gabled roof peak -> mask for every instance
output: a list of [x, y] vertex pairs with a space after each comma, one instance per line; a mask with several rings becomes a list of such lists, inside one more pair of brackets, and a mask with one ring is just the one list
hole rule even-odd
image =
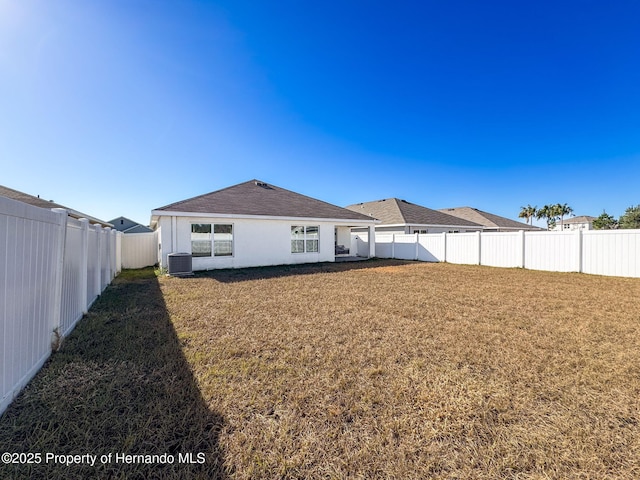
[[369, 215], [382, 221], [382, 225], [432, 225], [451, 226], [480, 227], [481, 225], [471, 221], [466, 221], [456, 217], [412, 203], [403, 199], [393, 197], [351, 205], [345, 208], [355, 211], [364, 211]]
[[242, 215], [276, 217], [335, 219], [372, 222], [370, 218], [360, 213], [356, 213], [335, 205], [281, 188], [258, 179], [254, 179], [249, 181], [177, 202], [155, 209], [153, 215], [159, 214], [163, 211], [192, 213], [232, 215]]

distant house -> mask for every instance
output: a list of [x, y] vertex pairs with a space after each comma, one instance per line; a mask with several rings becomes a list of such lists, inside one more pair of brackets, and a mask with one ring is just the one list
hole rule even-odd
[[[380, 200], [355, 204], [345, 207], [349, 210], [379, 219], [380, 223], [374, 227], [376, 232], [385, 233], [413, 234], [414, 233], [440, 233], [444, 232], [455, 233], [478, 231], [482, 230], [482, 225], [472, 221], [467, 220], [396, 198], [389, 198]], [[354, 233], [362, 230], [354, 229]]]
[[88, 219], [90, 224], [97, 224], [103, 227], [113, 227], [113, 224], [104, 221], [78, 211], [62, 205], [55, 202], [46, 200], [39, 197], [28, 194], [0, 185], [0, 196], [2, 196], [38, 207], [48, 209], [59, 208], [67, 210], [67, 216], [78, 219], [83, 218]]
[[468, 221], [474, 222], [483, 226], [483, 231], [488, 232], [503, 232], [525, 230], [533, 230], [537, 231], [544, 230], [539, 227], [531, 225], [493, 214], [471, 207], [459, 207], [455, 208], [439, 209], [439, 211], [459, 218]]
[[117, 218], [110, 220], [110, 223], [113, 224], [113, 228], [126, 234], [137, 233], [142, 233], [153, 232], [152, 229], [127, 218], [122, 216]]
[[[257, 266], [335, 261], [337, 249], [340, 253], [348, 253], [351, 242], [350, 228], [357, 227], [372, 229], [377, 221], [364, 214], [358, 213], [257, 180], [247, 182], [181, 201], [152, 210], [151, 227], [159, 232], [161, 267], [168, 267], [167, 255], [171, 253], [192, 253], [194, 270], [252, 267]], [[374, 245], [369, 246], [369, 256], [374, 256]]]
[[597, 218], [590, 216], [576, 216], [570, 218], [564, 219], [562, 223], [558, 220], [555, 225], [551, 230], [555, 231], [559, 231], [584, 230], [593, 230], [593, 221]]

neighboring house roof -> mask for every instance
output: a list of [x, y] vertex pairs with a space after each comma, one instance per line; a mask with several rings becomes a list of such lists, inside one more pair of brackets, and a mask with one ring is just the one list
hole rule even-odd
[[108, 221], [115, 226], [113, 228], [124, 233], [142, 233], [150, 232], [154, 231], [150, 228], [132, 220], [126, 217], [121, 216], [116, 218]]
[[577, 217], [565, 218], [563, 221], [564, 224], [576, 224], [591, 223], [598, 217], [586, 216], [575, 216]]
[[154, 231], [150, 228], [146, 226], [139, 224], [134, 226], [133, 226], [123, 231], [123, 233], [127, 234], [136, 233], [147, 233], [152, 232]]
[[456, 208], [452, 208], [440, 209], [439, 211], [470, 221], [481, 224], [488, 229], [530, 230], [544, 230], [539, 227], [530, 225], [493, 214], [471, 207], [458, 207]]
[[104, 227], [114, 227], [111, 223], [106, 222], [91, 216], [54, 202], [43, 199], [38, 196], [34, 196], [0, 185], [0, 196], [2, 196], [38, 207], [47, 209], [60, 208], [67, 210], [68, 215], [77, 219], [84, 218], [88, 219], [90, 223], [98, 224]]
[[153, 210], [151, 216], [156, 217], [163, 214], [169, 215], [173, 213], [200, 213], [210, 215], [234, 215], [326, 219], [349, 220], [360, 222], [374, 222], [372, 218], [346, 209], [257, 180], [253, 180], [181, 201]]
[[381, 225], [428, 225], [451, 226], [482, 227], [481, 225], [471, 221], [463, 220], [455, 216], [450, 215], [418, 205], [396, 198], [391, 198], [368, 202], [365, 202], [347, 206], [346, 208], [352, 211], [362, 213], [381, 220]]

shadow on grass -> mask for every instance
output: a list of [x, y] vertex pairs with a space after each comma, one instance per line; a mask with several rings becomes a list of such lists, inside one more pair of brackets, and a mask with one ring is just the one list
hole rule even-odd
[[210, 278], [223, 283], [235, 283], [239, 282], [263, 279], [270, 279], [282, 277], [351, 271], [392, 266], [398, 266], [411, 264], [415, 264], [415, 261], [411, 261], [384, 259], [370, 259], [363, 261], [334, 263], [330, 262], [303, 264], [229, 269], [224, 269], [195, 272], [195, 278]]
[[[224, 478], [223, 458], [217, 441], [224, 418], [209, 410], [202, 398], [168, 315], [158, 283], [151, 269], [131, 273], [123, 272], [103, 294], [49, 362], [0, 419], [0, 443], [2, 452], [41, 453], [41, 460], [31, 465], [0, 465], [0, 478], [140, 478]], [[47, 459], [46, 453], [62, 455], [97, 455], [96, 463], [91, 467], [89, 456], [69, 466]], [[116, 462], [116, 454], [139, 455], [167, 455], [163, 458], [136, 457], [134, 463], [126, 463], [126, 458]], [[103, 463], [99, 456], [110, 454], [112, 459]]]

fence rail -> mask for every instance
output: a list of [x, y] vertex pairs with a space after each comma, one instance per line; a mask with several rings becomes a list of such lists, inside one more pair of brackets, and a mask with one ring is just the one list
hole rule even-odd
[[52, 346], [60, 337], [68, 334], [99, 295], [120, 270], [121, 233], [98, 225], [90, 225], [87, 219], [77, 220], [69, 217], [63, 209], [46, 210], [0, 196], [0, 415], [16, 395], [37, 372], [51, 354]]
[[[568, 232], [489, 232], [421, 234], [399, 234], [377, 233], [375, 237], [376, 257], [463, 264], [473, 264], [500, 267], [517, 267], [538, 270], [565, 272], [578, 272], [611, 276], [640, 277], [640, 230], [620, 230], [588, 231], [579, 230]], [[353, 234], [352, 243], [358, 253], [367, 251], [369, 238], [366, 234]]]

